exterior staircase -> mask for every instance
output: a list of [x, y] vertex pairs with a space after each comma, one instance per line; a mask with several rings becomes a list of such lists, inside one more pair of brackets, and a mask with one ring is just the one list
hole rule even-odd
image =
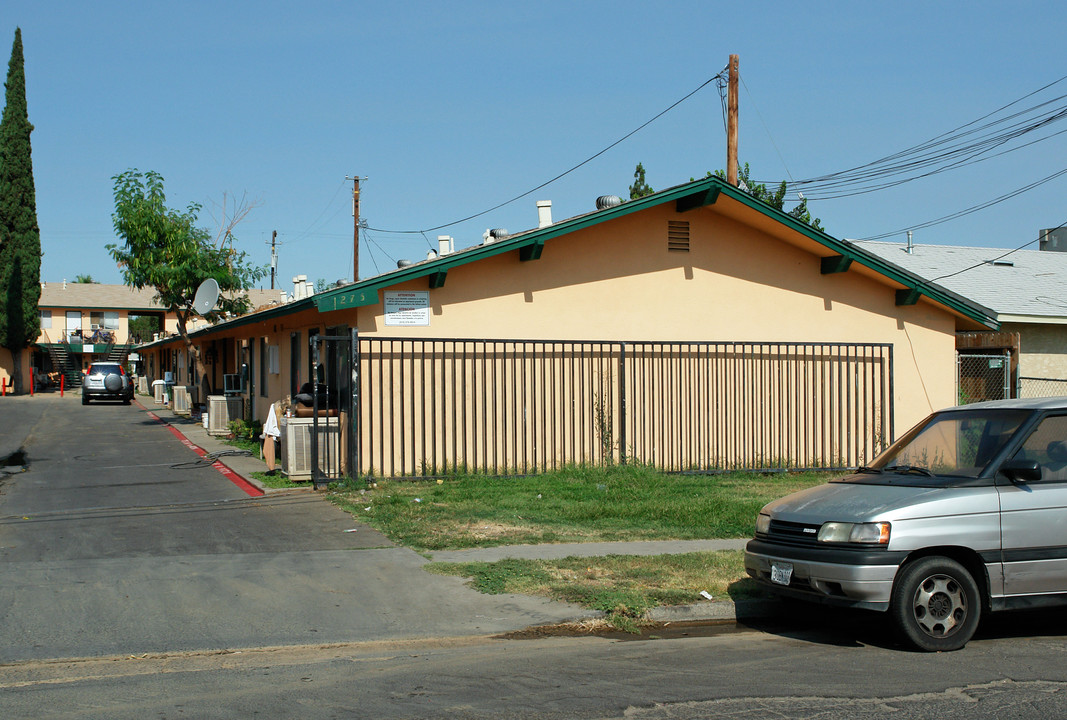
[[64, 383], [66, 388], [71, 389], [80, 387], [82, 382], [82, 374], [79, 368], [73, 366], [70, 359], [67, 345], [62, 343], [50, 343], [47, 345], [53, 368], [61, 372], [65, 379]]
[[128, 342], [124, 344], [117, 343], [112, 345], [109, 350], [107, 357], [108, 362], [117, 362], [125, 365], [133, 346], [133, 342]]

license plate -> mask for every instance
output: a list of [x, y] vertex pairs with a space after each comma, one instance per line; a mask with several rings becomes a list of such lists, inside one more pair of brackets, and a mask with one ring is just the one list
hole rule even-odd
[[771, 573], [770, 578], [773, 583], [784, 585], [789, 585], [793, 570], [793, 565], [790, 563], [771, 563]]

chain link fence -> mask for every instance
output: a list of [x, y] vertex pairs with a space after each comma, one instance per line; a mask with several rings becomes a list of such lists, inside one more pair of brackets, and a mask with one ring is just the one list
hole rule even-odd
[[1019, 397], [1026, 398], [1055, 397], [1053, 396], [1067, 396], [1067, 379], [1057, 378], [1045, 378], [1019, 377]]
[[957, 391], [958, 403], [962, 405], [972, 403], [992, 400], [1007, 399], [1011, 397], [1011, 371], [1010, 352], [1006, 351], [1000, 354], [957, 354]]

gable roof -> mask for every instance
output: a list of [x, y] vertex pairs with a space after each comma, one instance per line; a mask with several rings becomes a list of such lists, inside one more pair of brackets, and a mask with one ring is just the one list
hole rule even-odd
[[1032, 322], [1067, 323], [1067, 253], [1035, 250], [1019, 250], [922, 244], [914, 245], [911, 253], [906, 252], [906, 246], [898, 243], [867, 241], [853, 241], [870, 253], [884, 258], [994, 310], [1000, 322]]
[[539, 258], [547, 240], [663, 204], [672, 203], [682, 213], [721, 202], [737, 204], [755, 211], [780, 227], [802, 235], [824, 260], [829, 259], [845, 269], [855, 262], [892, 286], [899, 285], [911, 295], [909, 302], [914, 303], [921, 294], [954, 312], [982, 325], [996, 329], [998, 325], [994, 312], [981, 304], [929, 280], [850, 241], [836, 239], [763, 202], [718, 177], [710, 177], [677, 186], [613, 207], [595, 211], [560, 221], [546, 227], [521, 232], [493, 242], [488, 242], [316, 294], [312, 299], [320, 313], [375, 304], [379, 302], [377, 291], [426, 276], [431, 287], [441, 287], [449, 269], [503, 253], [518, 251], [521, 260], [535, 260]]
[[[136, 289], [126, 285], [118, 285], [95, 283], [53, 283], [42, 283], [41, 295], [37, 307], [46, 308], [94, 309], [122, 310], [165, 311], [165, 307], [156, 300], [156, 291], [151, 288]], [[281, 302], [282, 290], [250, 289], [244, 293], [249, 299], [252, 307], [256, 308], [274, 302]]]
[[42, 292], [37, 306], [46, 308], [50, 307], [80, 309], [120, 309], [161, 311], [166, 309], [154, 299], [155, 291], [147, 288], [138, 290], [125, 285], [113, 285], [94, 283], [64, 283], [42, 283]]

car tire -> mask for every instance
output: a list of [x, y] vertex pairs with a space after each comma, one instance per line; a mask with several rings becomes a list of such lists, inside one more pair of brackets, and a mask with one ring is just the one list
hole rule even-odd
[[981, 613], [981, 596], [977, 584], [968, 570], [954, 560], [939, 556], [929, 556], [909, 563], [901, 569], [893, 588], [890, 604], [890, 613], [897, 630], [908, 643], [921, 650], [930, 652], [959, 650], [970, 640], [977, 628]]
[[84, 395], [82, 397], [82, 404], [85, 405], [89, 405], [89, 400], [88, 396]]

